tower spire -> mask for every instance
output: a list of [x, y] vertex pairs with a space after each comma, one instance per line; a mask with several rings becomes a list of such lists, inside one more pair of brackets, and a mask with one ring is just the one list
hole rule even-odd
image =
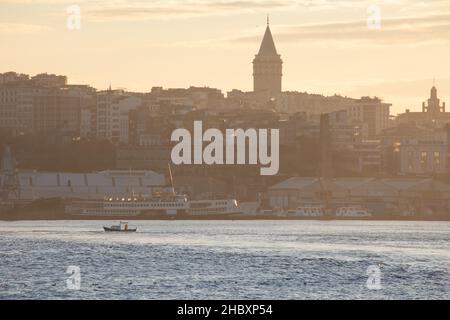
[[280, 56], [277, 52], [270, 28], [270, 18], [268, 13], [267, 15], [267, 25], [260, 47], [259, 51], [253, 62], [254, 92], [265, 92], [268, 98], [272, 98], [281, 92], [282, 72], [282, 66], [283, 62]]
[[259, 55], [268, 56], [273, 56], [277, 55], [277, 51], [274, 42], [271, 32], [269, 24], [270, 22], [268, 16], [267, 21], [267, 25], [265, 33], [263, 39], [261, 43], [260, 49], [258, 53]]

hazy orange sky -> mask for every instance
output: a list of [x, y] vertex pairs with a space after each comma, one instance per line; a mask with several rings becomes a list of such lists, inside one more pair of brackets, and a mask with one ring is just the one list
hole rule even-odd
[[[419, 111], [422, 101], [427, 99], [435, 77], [440, 99], [450, 103], [450, 0], [386, 0], [382, 1], [342, 0], [169, 0], [155, 1], [111, 0], [88, 1], [84, 0], [0, 0], [0, 72], [13, 71], [31, 74], [46, 72], [68, 75], [70, 83], [89, 84], [102, 90], [111, 83], [114, 88], [121, 87], [136, 91], [149, 91], [152, 86], [176, 87], [201, 86], [217, 87], [225, 91], [235, 88], [245, 90], [252, 90], [252, 59], [257, 52], [265, 29], [266, 14], [270, 12], [272, 32], [278, 49], [284, 61], [283, 89], [331, 95], [337, 93], [354, 97], [365, 95], [378, 96], [393, 104], [393, 114], [408, 108]], [[75, 4], [81, 7], [81, 30], [69, 30], [66, 25], [67, 7]], [[373, 3], [381, 9], [381, 30], [367, 29], [368, 8]]]

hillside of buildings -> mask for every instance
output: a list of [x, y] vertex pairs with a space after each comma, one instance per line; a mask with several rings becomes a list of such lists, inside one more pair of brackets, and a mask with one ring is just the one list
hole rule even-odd
[[86, 85], [69, 85], [65, 76], [42, 74], [31, 77], [11, 72], [0, 74], [0, 151], [7, 145], [11, 146], [20, 170], [75, 172], [89, 172], [115, 169], [132, 170], [151, 170], [165, 174], [170, 160], [170, 134], [176, 128], [191, 128], [195, 120], [202, 120], [204, 127], [219, 128], [280, 128], [280, 172], [275, 177], [262, 177], [257, 174], [258, 166], [207, 166], [183, 165], [173, 168], [178, 180], [201, 188], [202, 181], [211, 180], [218, 189], [211, 192], [239, 194], [243, 198], [254, 198], [268, 187], [286, 178], [294, 176], [309, 177], [323, 176], [336, 177], [386, 177], [405, 176], [436, 177], [446, 182], [449, 170], [448, 145], [449, 133], [447, 128], [450, 118], [438, 98], [436, 88], [432, 88], [429, 99], [423, 106], [423, 112], [406, 112], [395, 118], [389, 115], [389, 105], [377, 98], [364, 97], [359, 99], [336, 96], [329, 97], [298, 92], [283, 92], [270, 99], [252, 92], [234, 90], [226, 95], [218, 89], [192, 87], [184, 89], [164, 89], [156, 86], [149, 92], [140, 93], [109, 89], [101, 91]]

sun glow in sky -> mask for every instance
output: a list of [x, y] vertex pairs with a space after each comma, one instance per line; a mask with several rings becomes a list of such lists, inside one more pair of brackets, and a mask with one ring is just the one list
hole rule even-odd
[[[88, 84], [103, 90], [111, 83], [114, 88], [122, 87], [134, 91], [149, 91], [152, 86], [176, 87], [201, 86], [217, 87], [225, 92], [235, 88], [248, 91], [252, 89], [252, 59], [257, 52], [265, 29], [266, 15], [270, 13], [271, 27], [277, 49], [283, 60], [283, 89], [331, 95], [336, 93], [353, 97], [378, 96], [393, 104], [392, 113], [402, 112], [406, 108], [420, 111], [421, 103], [427, 99], [434, 78], [440, 99], [450, 104], [450, 0], [259, 0], [161, 0], [157, 1], [129, 0], [90, 1], [84, 0], [0, 0], [0, 72], [13, 71], [31, 74], [45, 72], [68, 75], [70, 83]], [[67, 7], [77, 4], [81, 10], [81, 29], [73, 30], [67, 29]], [[381, 10], [381, 29], [371, 31], [367, 26], [369, 5], [377, 5]]]

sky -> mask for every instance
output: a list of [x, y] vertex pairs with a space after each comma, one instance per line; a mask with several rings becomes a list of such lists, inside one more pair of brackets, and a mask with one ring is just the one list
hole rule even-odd
[[[329, 95], [338, 94], [352, 97], [377, 96], [393, 104], [392, 113], [397, 114], [405, 110], [420, 111], [422, 102], [428, 98], [430, 89], [435, 82], [440, 99], [450, 103], [450, 0], [257, 0], [96, 0], [0, 0], [0, 72], [14, 71], [33, 75], [44, 72], [67, 75], [70, 84], [89, 84], [99, 89], [105, 89], [111, 84], [113, 88], [125, 88], [131, 91], [150, 91], [152, 86], [175, 87], [204, 86], [219, 88], [224, 92], [234, 89], [252, 91], [252, 61], [259, 48], [266, 25], [266, 15], [270, 14], [270, 25], [277, 49], [283, 60], [283, 90], [297, 91]], [[73, 6], [80, 9], [80, 29], [76, 25], [77, 17]]]

